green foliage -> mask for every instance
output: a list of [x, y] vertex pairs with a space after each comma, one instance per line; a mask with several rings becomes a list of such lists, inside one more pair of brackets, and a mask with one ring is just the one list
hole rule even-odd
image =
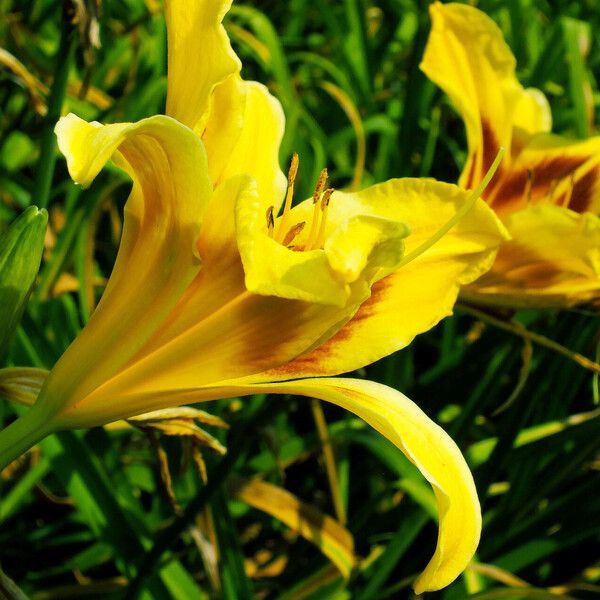
[[40, 211], [35, 207], [29, 207], [4, 231], [0, 240], [0, 305], [2, 309], [0, 316], [0, 360], [4, 357], [10, 341], [19, 322], [39, 268], [43, 247], [47, 216], [46, 211]]
[[[292, 535], [276, 520], [228, 497], [223, 483], [231, 472], [247, 477], [260, 475], [331, 515], [334, 508], [309, 403], [291, 398], [280, 404], [258, 397], [243, 401], [218, 401], [202, 407], [230, 422], [231, 432], [215, 434], [230, 450], [223, 460], [206, 454], [209, 484], [205, 486], [177, 441], [165, 440], [175, 495], [184, 512], [173, 509], [152, 444], [138, 429], [69, 432], [51, 437], [0, 476], [0, 565], [32, 599], [114, 597], [139, 589], [141, 598], [265, 598], [358, 599], [410, 598], [410, 581], [425, 565], [434, 548], [436, 529], [430, 489], [400, 451], [363, 424], [336, 408], [324, 407], [336, 456], [339, 488], [358, 555], [365, 558], [346, 583], [313, 545]], [[481, 323], [458, 309], [456, 314], [400, 352], [358, 373], [402, 390], [451, 433], [473, 468], [484, 512], [484, 530], [476, 564], [454, 584], [430, 598], [593, 598], [600, 592], [599, 416], [597, 375], [549, 348], [535, 345], [528, 371], [522, 368], [523, 338]], [[99, 20], [100, 48], [63, 25], [56, 0], [0, 0], [0, 46], [15, 56], [38, 82], [30, 88], [16, 73], [0, 64], [0, 224], [33, 215], [32, 205], [47, 205], [50, 223], [44, 262], [6, 364], [50, 368], [93, 312], [114, 261], [128, 184], [121, 172], [105, 170], [89, 191], [73, 186], [50, 133], [59, 112], [71, 111], [104, 122], [130, 121], [161, 112], [166, 92], [165, 28], [159, 3], [153, 0], [104, 1]], [[265, 82], [283, 104], [288, 124], [281, 152], [282, 165], [297, 150], [303, 167], [297, 197], [309, 196], [320, 169], [327, 165], [335, 187], [343, 187], [359, 174], [361, 186], [398, 176], [430, 176], [454, 182], [466, 157], [463, 126], [445, 98], [418, 70], [430, 22], [424, 4], [415, 0], [267, 0], [235, 4], [226, 22], [247, 77]], [[555, 131], [580, 138], [596, 131], [600, 47], [592, 34], [600, 29], [600, 13], [594, 1], [483, 0], [477, 4], [499, 23], [516, 55], [522, 82], [542, 88], [552, 103]], [[592, 359], [597, 353], [599, 319], [596, 313], [521, 311], [518, 323]], [[335, 84], [360, 116], [367, 149], [364, 165], [357, 159], [357, 129], [323, 82]], [[221, 559], [215, 565], [197, 533], [210, 506]], [[248, 559], [261, 566], [286, 560], [277, 576], [250, 577]], [[2, 401], [0, 419], [7, 425], [21, 409]], [[0, 340], [7, 310], [0, 281]], [[506, 403], [518, 385], [521, 393]]]

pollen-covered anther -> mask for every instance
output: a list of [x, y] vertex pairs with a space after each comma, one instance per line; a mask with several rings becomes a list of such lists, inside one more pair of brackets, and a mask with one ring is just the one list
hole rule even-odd
[[284, 237], [283, 242], [282, 240], [282, 245], [290, 247], [289, 246], [291, 243], [301, 232], [305, 226], [305, 222], [300, 222], [290, 228]]
[[326, 168], [321, 170], [321, 171], [317, 181], [313, 195], [313, 203], [318, 203], [327, 183], [328, 176], [328, 172]]
[[321, 172], [317, 181], [313, 195], [313, 211], [311, 221], [311, 226], [310, 231], [307, 237], [306, 249], [311, 249], [314, 242], [315, 242], [318, 231], [319, 224], [320, 202], [323, 191], [327, 183], [328, 173], [325, 167]]
[[322, 212], [326, 212], [325, 211], [329, 205], [331, 197], [334, 191], [335, 191], [334, 188], [329, 188], [324, 192], [323, 197], [321, 201], [321, 208]]
[[274, 219], [274, 208], [275, 207], [271, 206], [267, 209], [266, 213], [266, 217], [267, 229], [269, 237], [273, 237], [274, 228], [275, 224]]
[[288, 188], [291, 187], [293, 191], [293, 188], [298, 170], [299, 164], [299, 160], [298, 153], [294, 152], [291, 159], [290, 166], [288, 172]]

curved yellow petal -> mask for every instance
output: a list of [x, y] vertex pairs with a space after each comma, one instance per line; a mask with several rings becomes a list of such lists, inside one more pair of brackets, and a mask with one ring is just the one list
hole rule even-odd
[[256, 387], [279, 393], [289, 393], [319, 398], [337, 405], [357, 415], [397, 446], [418, 468], [433, 487], [438, 505], [439, 521], [438, 543], [434, 555], [424, 571], [417, 579], [414, 586], [417, 593], [439, 589], [451, 583], [466, 567], [478, 545], [481, 529], [481, 513], [473, 478], [459, 449], [447, 433], [435, 423], [414, 403], [398, 391], [378, 383], [362, 380], [339, 378], [297, 380], [296, 381]]
[[410, 228], [404, 223], [398, 220], [393, 220], [374, 215], [357, 215], [349, 218], [338, 226], [327, 239], [324, 246], [324, 251], [330, 266], [338, 278], [348, 283], [355, 283], [361, 276], [368, 286], [392, 272], [399, 264], [404, 254], [404, 240], [410, 232]]
[[[478, 545], [481, 529], [481, 513], [473, 478], [459, 449], [447, 433], [435, 423], [413, 402], [397, 390], [372, 381], [342, 378], [325, 378], [321, 379], [306, 379], [282, 383], [239, 385], [233, 382], [227, 387], [182, 390], [167, 397], [172, 404], [256, 393], [294, 394], [321, 399], [341, 407], [357, 415], [397, 446], [417, 467], [433, 487], [437, 503], [439, 518], [438, 540], [434, 555], [414, 585], [416, 593], [436, 590], [448, 585], [466, 568]], [[147, 404], [152, 402], [153, 395], [149, 394], [142, 400]]]
[[527, 134], [544, 133], [550, 132], [552, 127], [552, 116], [549, 103], [545, 95], [539, 89], [533, 88], [526, 88], [516, 103], [513, 119], [514, 126]]
[[62, 405], [67, 398], [75, 402], [96, 387], [131, 358], [173, 308], [200, 268], [196, 245], [203, 214], [212, 194], [212, 188], [207, 171], [206, 156], [201, 142], [193, 132], [173, 119], [161, 115], [138, 122], [103, 126], [69, 115], [59, 121], [56, 127], [59, 147], [64, 154], [72, 177], [81, 184], [89, 184], [107, 160], [112, 157], [133, 179], [133, 188], [126, 205], [122, 238], [116, 263], [100, 303], [88, 324], [55, 366], [42, 393], [51, 396]]
[[286, 178], [279, 167], [279, 149], [285, 127], [285, 118], [280, 103], [270, 94], [265, 86], [253, 81], [243, 81], [235, 74], [216, 87], [213, 94], [210, 114], [202, 137], [209, 159], [209, 169], [213, 183], [217, 186], [227, 179], [242, 174], [250, 174], [256, 183], [262, 214], [270, 206], [274, 206], [277, 213], [283, 199], [286, 186]]
[[165, 13], [168, 37], [168, 87], [166, 113], [201, 134], [207, 118], [211, 95], [215, 86], [234, 73], [239, 72], [241, 64], [231, 47], [229, 39], [221, 21], [231, 6], [232, 0], [165, 0]]
[[502, 245], [493, 269], [463, 291], [465, 298], [486, 304], [515, 307], [566, 307], [598, 298], [600, 291], [600, 218], [589, 213], [579, 214], [563, 207], [545, 204], [541, 204], [512, 213], [506, 220], [506, 225], [512, 236], [511, 240]]
[[[461, 285], [471, 282], [492, 266], [499, 244], [507, 237], [504, 228], [483, 201], [479, 200], [470, 212], [430, 249], [416, 259], [374, 284], [369, 298], [339, 332], [320, 345], [289, 364], [257, 376], [261, 380], [286, 379], [296, 377], [339, 374], [359, 368], [408, 345], [416, 335], [428, 330], [451, 312]], [[330, 203], [333, 221], [346, 212], [375, 214], [407, 224], [412, 232], [405, 240], [407, 254], [419, 247], [451, 219], [469, 198], [469, 193], [453, 185], [420, 179], [399, 179], [376, 185], [355, 194], [344, 194], [338, 203]]]
[[[483, 178], [501, 147], [511, 148], [514, 108], [524, 92], [515, 75], [516, 61], [499, 28], [486, 14], [470, 6], [455, 3], [445, 4], [436, 2], [430, 6], [432, 28], [420, 67], [427, 76], [446, 92], [461, 115], [466, 125], [469, 157], [461, 178], [461, 186], [468, 188], [475, 187]], [[500, 175], [503, 166], [509, 162], [509, 156], [505, 156], [496, 176]]]
[[375, 382], [341, 378], [307, 379], [280, 383], [244, 385], [232, 381], [217, 387], [211, 386], [185, 388], [185, 382], [174, 380], [172, 389], [160, 389], [152, 385], [146, 390], [125, 392], [121, 388], [122, 395], [105, 395], [104, 400], [110, 399], [123, 411], [129, 411], [128, 416], [156, 409], [213, 399], [260, 393], [295, 394], [322, 399], [352, 412], [364, 420], [398, 447], [417, 467], [433, 487], [437, 503], [439, 518], [438, 540], [434, 554], [424, 571], [417, 579], [414, 585], [416, 593], [439, 589], [451, 583], [466, 567], [478, 545], [481, 529], [481, 512], [472, 476], [460, 451], [448, 434], [421, 411], [419, 407], [398, 391]]
[[511, 166], [495, 184], [493, 189], [486, 197], [488, 202], [501, 217], [533, 204], [546, 203], [567, 207], [576, 212], [585, 212], [600, 213], [600, 137], [594, 137], [581, 141], [572, 141], [557, 135], [545, 134], [538, 134], [531, 137], [516, 157]]

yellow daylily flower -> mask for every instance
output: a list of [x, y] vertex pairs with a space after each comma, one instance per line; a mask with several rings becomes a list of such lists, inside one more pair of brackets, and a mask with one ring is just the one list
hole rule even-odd
[[541, 91], [521, 86], [515, 75], [516, 61], [499, 28], [487, 15], [473, 7], [461, 4], [435, 2], [430, 7], [432, 28], [421, 66], [426, 75], [446, 92], [464, 120], [467, 134], [468, 158], [458, 183], [467, 189], [477, 187], [501, 146], [509, 149], [483, 197], [503, 221], [512, 237], [502, 245], [492, 269], [462, 291], [463, 296], [479, 303], [512, 307], [566, 307], [600, 298], [600, 136], [581, 141], [571, 141], [550, 133], [552, 120], [548, 102]]
[[[409, 344], [413, 338], [450, 314], [460, 286], [473, 281], [488, 269], [506, 232], [494, 214], [478, 196], [451, 185], [428, 180], [392, 180], [352, 194], [328, 189], [326, 171], [321, 174], [313, 197], [292, 208], [293, 190], [300, 163], [294, 156], [287, 181], [277, 162], [284, 121], [280, 105], [261, 84], [241, 80], [238, 63], [221, 23], [230, 2], [168, 0], [166, 13], [169, 38], [168, 116], [155, 116], [136, 123], [90, 124], [71, 114], [61, 119], [55, 130], [73, 180], [86, 187], [110, 158], [130, 176], [134, 184], [125, 208], [123, 234], [116, 263], [100, 302], [91, 319], [50, 372], [32, 409], [0, 434], [0, 465], [48, 434], [64, 428], [90, 427], [159, 409], [220, 398], [268, 392], [313, 397], [337, 404], [362, 417], [403, 451], [433, 486], [439, 507], [439, 534], [435, 554], [415, 584], [416, 591], [440, 589], [458, 576], [473, 555], [480, 537], [481, 515], [472, 476], [454, 441], [402, 393], [377, 383], [349, 378], [321, 378], [357, 369]], [[19, 383], [19, 374], [0, 372], [6, 389], [31, 389], [31, 372]]]

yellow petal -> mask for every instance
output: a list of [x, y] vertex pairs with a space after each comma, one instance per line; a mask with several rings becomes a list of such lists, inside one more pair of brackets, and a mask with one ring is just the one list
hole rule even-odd
[[535, 88], [526, 88], [520, 97], [516, 105], [513, 117], [513, 123], [515, 127], [528, 134], [543, 133], [547, 133], [551, 131], [552, 125], [552, 117], [549, 103], [545, 95], [539, 90]]
[[495, 211], [503, 217], [511, 212], [542, 202], [564, 206], [581, 213], [587, 211], [597, 214], [600, 212], [600, 137], [593, 137], [583, 141], [570, 141], [560, 136], [547, 134], [537, 134], [531, 138], [518, 154], [508, 170], [499, 178], [486, 198]]
[[108, 395], [131, 410], [147, 410], [159, 406], [172, 406], [220, 398], [259, 393], [296, 394], [328, 401], [354, 413], [391, 441], [413, 462], [432, 486], [435, 494], [439, 517], [438, 541], [434, 554], [424, 571], [417, 579], [414, 585], [416, 593], [439, 589], [449, 584], [466, 568], [478, 545], [481, 528], [481, 512], [472, 476], [460, 451], [452, 439], [415, 404], [398, 391], [378, 383], [362, 380], [338, 378], [296, 380], [289, 382], [243, 385], [233, 381], [218, 387], [185, 388], [185, 382], [172, 382], [180, 387], [169, 390], [160, 390], [154, 385], [147, 390], [117, 398]]
[[[370, 298], [363, 303], [357, 313], [339, 332], [319, 346], [287, 365], [256, 377], [267, 380], [343, 373], [364, 366], [409, 344], [415, 336], [429, 329], [452, 311], [460, 286], [472, 281], [491, 267], [499, 245], [506, 237], [504, 229], [492, 211], [480, 199], [471, 211], [438, 242], [421, 256], [374, 284]], [[453, 185], [420, 179], [401, 179], [379, 184], [355, 194], [344, 194], [339, 203], [331, 204], [332, 220], [342, 217], [334, 212], [375, 214], [407, 224], [412, 232], [405, 240], [407, 254], [417, 248], [452, 218], [469, 197], [468, 193]]]
[[512, 213], [505, 221], [513, 239], [503, 244], [491, 271], [463, 290], [465, 297], [486, 304], [514, 307], [566, 307], [597, 298], [600, 294], [600, 220], [597, 216], [586, 213], [582, 215], [562, 207], [545, 204], [541, 204]]
[[403, 222], [370, 215], [357, 215], [347, 219], [337, 227], [328, 238], [325, 243], [324, 250], [328, 261], [336, 276], [349, 283], [355, 282], [362, 276], [368, 285], [392, 272], [400, 262], [404, 254], [404, 239], [410, 232], [409, 227]]
[[442, 4], [436, 2], [430, 6], [432, 27], [421, 66], [426, 75], [446, 92], [466, 123], [469, 158], [460, 183], [465, 187], [473, 187], [481, 180], [493, 161], [500, 146], [510, 148], [512, 129], [512, 110], [523, 90], [515, 77], [515, 60], [498, 27], [486, 14], [472, 7], [460, 4]]
[[109, 422], [137, 414], [189, 402], [187, 398], [180, 401], [177, 396], [181, 391], [223, 385], [222, 381], [229, 381], [252, 376], [284, 365], [297, 356], [318, 344], [323, 337], [328, 337], [356, 311], [355, 305], [343, 309], [275, 297], [254, 295], [246, 292], [228, 302], [218, 311], [199, 320], [186, 330], [177, 328], [177, 335], [157, 345], [153, 340], [121, 371], [86, 396], [79, 399], [77, 410], [72, 416], [80, 426]]
[[215, 88], [210, 113], [202, 138], [209, 158], [209, 169], [213, 183], [217, 186], [227, 179], [242, 174], [250, 174], [255, 181], [263, 215], [268, 206], [274, 206], [277, 212], [283, 199], [286, 185], [286, 178], [279, 167], [279, 149], [284, 130], [285, 120], [281, 105], [268, 91], [265, 86], [253, 81], [243, 81], [236, 74]]
[[222, 24], [223, 18], [231, 6], [231, 0], [166, 0], [165, 5], [165, 12], [168, 36], [168, 75], [167, 114], [201, 134], [206, 121], [211, 94], [216, 85], [241, 68], [240, 62], [232, 49], [226, 32]]
[[88, 324], [55, 366], [42, 393], [53, 397], [53, 401], [64, 404], [65, 398], [75, 402], [108, 378], [134, 355], [178, 302], [181, 295], [199, 270], [196, 243], [204, 210], [211, 197], [212, 187], [208, 176], [205, 152], [200, 141], [192, 131], [169, 117], [157, 116], [132, 124], [99, 125], [87, 123], [72, 114], [59, 121], [56, 128], [60, 150], [65, 154], [71, 175], [79, 183], [88, 185], [110, 156], [133, 178], [133, 189], [126, 205], [123, 233], [116, 264], [100, 303]]
[[[443, 4], [436, 2], [430, 6], [432, 28], [421, 66], [426, 75], [446, 92], [461, 115], [466, 125], [469, 157], [459, 181], [464, 188], [473, 188], [480, 182], [492, 163], [500, 147], [511, 148], [514, 133], [520, 146], [529, 133], [549, 130], [551, 123], [549, 108], [543, 94], [537, 90], [524, 90], [515, 75], [516, 61], [499, 28], [486, 14], [470, 6], [455, 3]], [[511, 161], [508, 153], [496, 176], [497, 180]]]
[[418, 406], [401, 393], [389, 387], [370, 381], [340, 378], [311, 379], [282, 383], [251, 386], [247, 388], [234, 386], [226, 393], [239, 394], [265, 392], [295, 394], [319, 398], [337, 405], [357, 415], [397, 446], [419, 469], [434, 489], [439, 513], [439, 527], [437, 547], [432, 558], [424, 571], [415, 582], [415, 591], [419, 593], [439, 589], [449, 584], [466, 568], [478, 545], [481, 528], [481, 513], [473, 478], [459, 449], [445, 431], [425, 415]]
[[283, 365], [317, 344], [339, 327], [355, 312], [362, 298], [356, 298], [342, 308], [249, 293], [244, 286], [244, 273], [234, 239], [233, 209], [239, 196], [245, 194], [256, 196], [253, 182], [244, 176], [229, 179], [217, 188], [206, 210], [198, 244], [199, 253], [203, 261], [202, 267], [177, 304], [149, 339], [138, 348], [135, 356], [97, 390], [79, 400], [78, 415], [81, 423], [90, 422], [100, 413], [104, 422], [163, 407], [164, 399], [139, 411], [137, 405], [118, 400], [124, 396], [144, 394], [155, 390], [172, 391], [214, 384], [222, 380], [248, 376]]

